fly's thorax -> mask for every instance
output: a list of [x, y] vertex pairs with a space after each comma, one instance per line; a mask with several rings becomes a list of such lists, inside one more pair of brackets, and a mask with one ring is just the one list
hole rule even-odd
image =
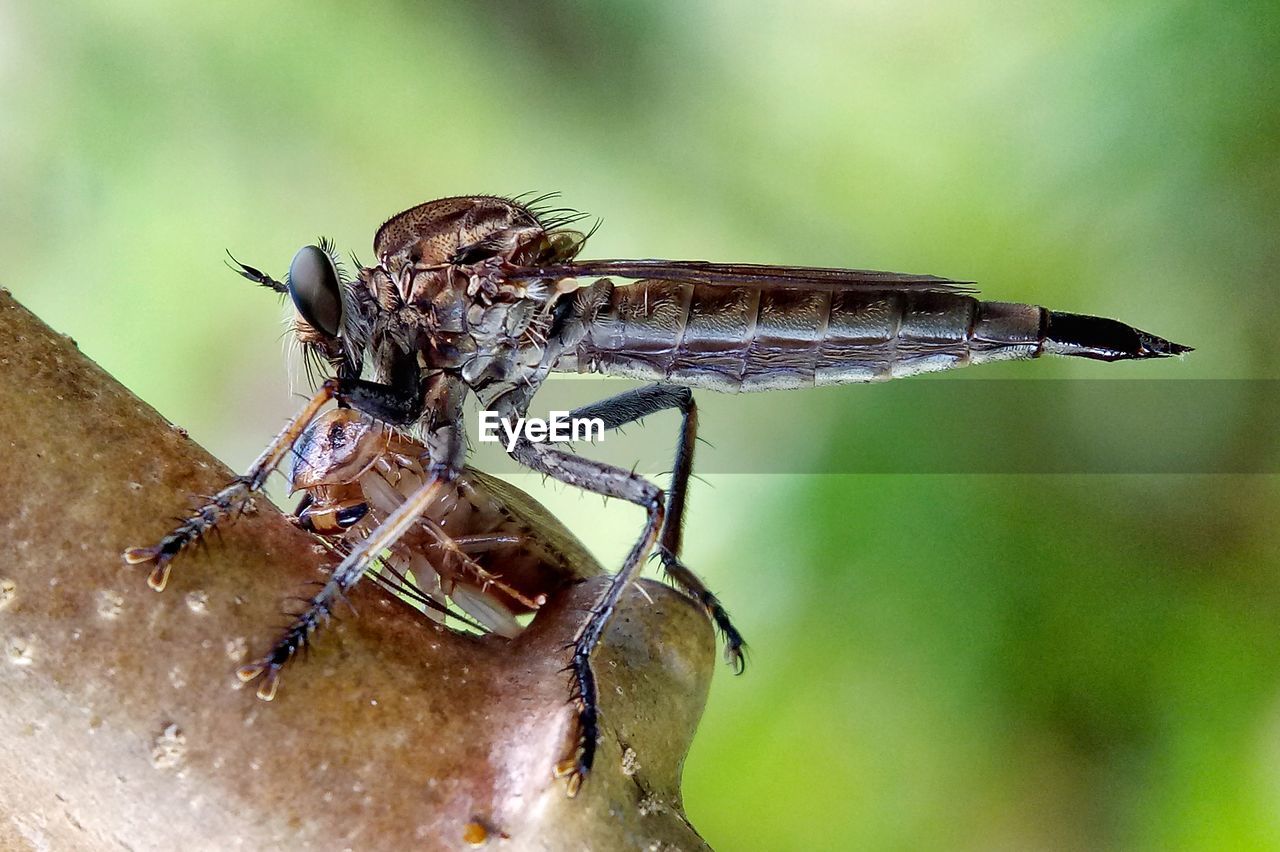
[[378, 307], [369, 324], [370, 361], [381, 378], [387, 381], [396, 363], [421, 354], [425, 369], [456, 369], [478, 357], [487, 363], [496, 358], [501, 363], [504, 351], [512, 351], [543, 342], [551, 320], [550, 307], [557, 293], [546, 281], [510, 282], [502, 281], [495, 266], [485, 264], [472, 268], [421, 269], [411, 272], [404, 294], [389, 272], [366, 267], [361, 278]]
[[522, 371], [539, 365], [545, 348], [551, 317], [545, 300], [526, 298], [515, 302], [473, 306], [470, 312], [468, 354], [460, 364], [461, 378], [471, 386], [517, 379]]
[[514, 200], [485, 196], [470, 196], [435, 200], [406, 210], [384, 223], [374, 238], [375, 265], [363, 268], [356, 286], [368, 334], [363, 336], [376, 372], [385, 377], [402, 355], [423, 354], [428, 369], [457, 369], [477, 355], [483, 362], [472, 374], [503, 368], [510, 358], [502, 353], [522, 350], [540, 342], [550, 324], [550, 306], [558, 295], [555, 280], [509, 276], [510, 269], [559, 264], [575, 257], [587, 236], [563, 227], [579, 217], [566, 211], [540, 211]]
[[409, 267], [463, 267], [495, 259], [517, 265], [553, 264], [571, 259], [579, 252], [588, 236], [564, 227], [581, 219], [581, 215], [565, 209], [538, 209], [538, 198], [529, 205], [516, 200], [491, 196], [466, 196], [433, 200], [406, 210], [385, 222], [374, 237], [374, 251], [380, 265], [394, 274]]
[[487, 257], [513, 254], [525, 246], [545, 239], [545, 231], [534, 213], [525, 206], [512, 200], [486, 196], [467, 196], [434, 200], [409, 209], [388, 220], [375, 235], [374, 250], [381, 264], [389, 269], [406, 265], [432, 265], [473, 262]]

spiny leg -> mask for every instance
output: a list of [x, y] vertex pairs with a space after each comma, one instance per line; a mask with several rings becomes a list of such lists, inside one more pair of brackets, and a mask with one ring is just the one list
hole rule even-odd
[[171, 560], [206, 535], [220, 523], [238, 514], [253, 494], [263, 487], [268, 477], [282, 462], [302, 433], [329, 401], [336, 399], [378, 419], [393, 423], [413, 422], [421, 414], [425, 400], [423, 389], [416, 382], [388, 385], [348, 378], [329, 378], [304, 407], [270, 443], [245, 474], [237, 478], [185, 519], [156, 546], [128, 548], [122, 556], [131, 564], [151, 563], [153, 568], [147, 582], [154, 590], [162, 591], [169, 577]]
[[262, 488], [270, 474], [279, 466], [298, 438], [319, 412], [322, 407], [335, 397], [338, 387], [337, 380], [331, 379], [324, 382], [319, 390], [274, 438], [244, 474], [234, 480], [192, 513], [156, 545], [149, 547], [132, 547], [123, 552], [124, 559], [131, 564], [151, 563], [153, 567], [147, 583], [158, 592], [164, 589], [170, 573], [172, 559], [205, 536], [224, 520], [238, 516], [254, 493]]
[[427, 481], [399, 506], [363, 541], [357, 544], [334, 570], [328, 580], [308, 602], [306, 608], [294, 618], [293, 622], [276, 643], [271, 652], [256, 662], [239, 668], [236, 675], [245, 683], [258, 679], [257, 697], [270, 701], [277, 690], [280, 670], [297, 652], [308, 643], [312, 634], [329, 619], [336, 604], [355, 583], [366, 573], [374, 560], [385, 550], [401, 538], [439, 498], [450, 479], [444, 476], [436, 476]]
[[463, 571], [476, 579], [481, 586], [481, 591], [485, 591], [489, 587], [497, 588], [530, 609], [536, 610], [546, 602], [542, 595], [537, 599], [532, 599], [503, 582], [500, 577], [486, 570], [470, 555], [462, 544], [462, 540], [454, 538], [441, 527], [434, 519], [424, 517], [419, 519], [421, 528], [425, 529], [442, 549], [462, 566]]
[[501, 547], [518, 546], [526, 542], [526, 537], [521, 535], [500, 533], [483, 533], [457, 536], [452, 539], [466, 554], [473, 555], [485, 553]]
[[598, 733], [598, 695], [590, 658], [624, 591], [640, 572], [645, 558], [657, 542], [665, 513], [662, 491], [644, 478], [629, 471], [533, 442], [521, 434], [511, 452], [513, 458], [528, 467], [580, 488], [609, 497], [619, 498], [643, 507], [648, 515], [644, 529], [606, 591], [593, 607], [588, 618], [575, 637], [570, 665], [576, 685], [575, 699], [578, 707], [578, 739], [574, 753], [558, 763], [554, 770], [557, 776], [568, 776], [568, 795], [575, 796], [593, 763]]
[[[318, 537], [326, 548], [341, 560], [349, 554], [353, 544], [359, 539], [349, 536], [350, 529], [366, 517], [370, 508], [367, 503], [348, 501], [337, 505], [317, 504], [312, 492], [306, 491], [302, 496], [293, 514], [286, 518], [291, 524]], [[444, 603], [433, 598], [430, 591], [410, 582], [403, 572], [390, 563], [384, 563], [381, 569], [370, 576], [394, 597], [420, 604], [431, 618], [441, 622], [448, 610]]]
[[[451, 611], [443, 600], [436, 597], [432, 589], [422, 586], [422, 577], [413, 581], [399, 568], [388, 562], [384, 562], [379, 571], [369, 574], [370, 578], [393, 598], [406, 602], [436, 621], [443, 621], [445, 617], [453, 617], [478, 630], [484, 629]], [[352, 541], [321, 535], [324, 546], [341, 559], [350, 553]]]
[[[497, 588], [530, 609], [538, 609], [545, 601], [531, 598], [505, 583], [502, 578], [481, 566], [462, 544], [462, 539], [456, 539], [428, 514], [419, 519], [419, 528], [433, 539], [447, 563], [441, 565], [437, 573], [443, 577], [447, 570], [451, 577], [467, 576], [485, 592], [489, 587]], [[364, 517], [368, 510], [368, 504], [353, 502], [339, 506], [324, 505], [318, 510], [304, 497], [295, 516], [295, 523], [305, 529], [322, 534], [340, 532]], [[367, 483], [366, 487], [377, 488], [388, 502], [398, 501], [399, 493], [376, 477]], [[452, 479], [453, 483], [461, 488], [462, 480]]]
[[658, 555], [668, 576], [704, 607], [724, 636], [726, 660], [739, 675], [745, 668], [745, 642], [717, 597], [694, 572], [680, 561], [684, 516], [696, 442], [697, 422], [697, 406], [690, 389], [681, 385], [659, 383], [628, 391], [576, 409], [569, 415], [574, 418], [600, 418], [608, 429], [616, 429], [654, 413], [669, 409], [678, 409], [681, 414], [679, 440], [673, 465], [671, 485], [667, 493], [665, 518], [659, 540]]

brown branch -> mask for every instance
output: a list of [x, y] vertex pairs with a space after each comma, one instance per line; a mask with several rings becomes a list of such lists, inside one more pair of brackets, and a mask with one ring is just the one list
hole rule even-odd
[[706, 619], [685, 597], [655, 582], [630, 591], [596, 658], [605, 728], [595, 770], [576, 799], [549, 773], [564, 749], [569, 719], [566, 645], [604, 579], [582, 584], [549, 604], [519, 640], [461, 636], [438, 627], [366, 583], [351, 596], [359, 617], [344, 617], [319, 635], [314, 654], [293, 664], [274, 703], [260, 702], [233, 677], [236, 665], [267, 648], [280, 626], [281, 601], [317, 578], [325, 557], [264, 500], [201, 556], [180, 559], [164, 594], [147, 588], [144, 569], [121, 563], [124, 547], [156, 540], [195, 494], [209, 494], [231, 477], [229, 471], [0, 290], [0, 384], [6, 409], [0, 423], [0, 725], [0, 848], [476, 848], [533, 849], [706, 848], [683, 815], [678, 786], [681, 764], [706, 699], [715, 641]]

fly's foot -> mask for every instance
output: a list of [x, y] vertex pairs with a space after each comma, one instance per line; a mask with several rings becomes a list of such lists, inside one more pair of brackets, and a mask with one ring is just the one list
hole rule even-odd
[[170, 574], [172, 559], [185, 550], [200, 542], [225, 519], [242, 511], [251, 495], [251, 481], [244, 476], [234, 480], [178, 524], [176, 528], [162, 539], [159, 544], [151, 547], [130, 547], [122, 555], [127, 564], [152, 564], [153, 568], [148, 578], [148, 585], [157, 592], [164, 590]]
[[278, 688], [282, 665], [274, 663], [266, 658], [255, 663], [242, 666], [236, 670], [236, 676], [243, 683], [248, 684], [258, 680], [256, 691], [257, 698], [266, 701], [270, 701], [274, 698]]
[[272, 701], [278, 689], [282, 670], [289, 661], [306, 642], [308, 634], [300, 633], [295, 626], [280, 640], [269, 654], [255, 662], [241, 666], [236, 671], [237, 678], [245, 685], [257, 681], [256, 696], [263, 701]]
[[157, 592], [163, 591], [166, 585], [171, 572], [170, 562], [177, 551], [166, 552], [163, 544], [150, 547], [133, 547], [124, 551], [122, 555], [126, 563], [134, 565], [151, 563], [153, 567], [147, 579], [148, 585]]
[[735, 675], [740, 675], [744, 673], [746, 664], [746, 645], [740, 636], [735, 633], [731, 639], [727, 634], [725, 640], [724, 658], [727, 664], [732, 668]]
[[295, 617], [294, 622], [276, 643], [271, 652], [259, 660], [237, 668], [236, 674], [240, 681], [246, 684], [257, 681], [256, 695], [261, 700], [270, 701], [274, 698], [279, 686], [281, 672], [288, 662], [301, 650], [308, 646], [315, 631], [332, 617], [331, 602], [318, 596], [309, 601], [306, 609]]
[[579, 792], [589, 770], [578, 755], [574, 755], [561, 760], [554, 766], [553, 775], [556, 779], [566, 778], [566, 796], [573, 799]]
[[593, 765], [597, 742], [599, 718], [595, 680], [588, 655], [576, 649], [570, 667], [574, 684], [573, 701], [576, 711], [569, 733], [568, 740], [572, 744], [568, 753], [555, 764], [552, 775], [557, 778], [566, 778], [566, 795], [571, 798], [576, 796]]
[[659, 548], [657, 554], [668, 576], [700, 604], [713, 620], [724, 640], [724, 658], [738, 676], [744, 672], [746, 661], [746, 644], [741, 634], [736, 628], [716, 595], [709, 590], [700, 578], [679, 560], [675, 555], [665, 548]]

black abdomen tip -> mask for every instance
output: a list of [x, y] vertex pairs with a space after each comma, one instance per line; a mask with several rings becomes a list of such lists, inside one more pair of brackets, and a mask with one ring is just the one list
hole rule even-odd
[[1043, 352], [1109, 361], [1168, 357], [1193, 351], [1193, 348], [1172, 342], [1112, 319], [1052, 311], [1048, 311]]

